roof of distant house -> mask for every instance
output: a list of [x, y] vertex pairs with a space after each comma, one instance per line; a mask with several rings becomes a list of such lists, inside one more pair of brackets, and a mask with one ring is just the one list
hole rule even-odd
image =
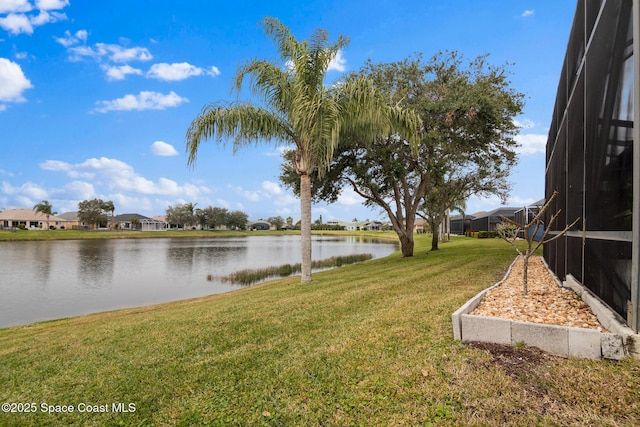
[[481, 214], [474, 214], [474, 219], [477, 219], [487, 217], [491, 217], [503, 215], [503, 216], [512, 215], [521, 208], [507, 207], [500, 207], [489, 212], [485, 212]]
[[[10, 209], [0, 212], [0, 220], [23, 221], [47, 221], [46, 215], [35, 211], [31, 209], [23, 208], [18, 209]], [[68, 220], [66, 220], [58, 216], [50, 215], [48, 220], [51, 222], [64, 222]]]
[[116, 215], [114, 219], [117, 222], [130, 222], [135, 219], [142, 223], [152, 223], [165, 222], [165, 221], [147, 217], [143, 215], [135, 213], [126, 213], [124, 214]]
[[78, 214], [78, 212], [68, 212], [64, 213], [56, 216], [58, 216], [58, 217], [68, 221], [79, 221]]
[[128, 222], [135, 218], [136, 219], [140, 220], [141, 219], [152, 219], [147, 217], [140, 214], [134, 213], [127, 213], [123, 214], [120, 214], [115, 216], [114, 220], [120, 222]]

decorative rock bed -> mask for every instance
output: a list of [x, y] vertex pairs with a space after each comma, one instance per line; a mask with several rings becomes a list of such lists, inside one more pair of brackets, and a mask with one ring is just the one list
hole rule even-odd
[[619, 360], [626, 356], [640, 358], [640, 336], [618, 320], [617, 315], [604, 305], [587, 289], [570, 276], [562, 285], [549, 270], [541, 257], [531, 257], [529, 261], [528, 295], [524, 298], [522, 290], [522, 261], [519, 256], [510, 267], [502, 281], [491, 287], [480, 292], [452, 315], [454, 338], [460, 340], [513, 345], [520, 342], [555, 355], [597, 359], [603, 358]]

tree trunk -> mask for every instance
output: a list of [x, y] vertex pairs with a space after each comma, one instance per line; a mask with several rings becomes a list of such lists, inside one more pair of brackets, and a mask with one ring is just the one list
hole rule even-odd
[[312, 252], [311, 247], [311, 182], [309, 174], [300, 174], [300, 192], [301, 214], [301, 283], [307, 283], [312, 281], [311, 270], [311, 256]]
[[412, 233], [410, 234], [403, 233], [398, 235], [400, 240], [402, 256], [405, 257], [412, 257], [414, 250], [414, 242]]
[[438, 243], [439, 245], [439, 227], [436, 227], [432, 229], [432, 238], [431, 251], [435, 251], [439, 250]]
[[523, 256], [523, 295], [527, 297], [528, 289], [528, 269], [529, 253], [525, 253]]

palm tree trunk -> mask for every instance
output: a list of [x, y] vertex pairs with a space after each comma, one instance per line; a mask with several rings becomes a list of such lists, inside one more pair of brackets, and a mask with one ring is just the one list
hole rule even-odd
[[312, 252], [311, 247], [311, 182], [309, 174], [300, 174], [300, 192], [301, 214], [301, 283], [307, 283], [312, 281], [311, 272], [311, 256]]

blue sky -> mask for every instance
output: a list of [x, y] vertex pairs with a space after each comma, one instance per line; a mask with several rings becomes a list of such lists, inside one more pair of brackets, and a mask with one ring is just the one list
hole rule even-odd
[[[576, 3], [568, 0], [495, 0], [337, 1], [222, 1], [125, 0], [0, 0], [0, 209], [30, 207], [46, 198], [58, 213], [77, 210], [78, 201], [95, 198], [114, 201], [117, 213], [163, 214], [168, 205], [186, 202], [244, 210], [252, 220], [277, 215], [299, 219], [299, 201], [277, 181], [281, 160], [277, 147], [262, 144], [233, 154], [231, 149], [211, 142], [202, 145], [195, 168], [188, 168], [185, 152], [185, 131], [204, 105], [221, 100], [252, 99], [248, 90], [231, 94], [231, 81], [237, 65], [253, 58], [274, 58], [274, 48], [258, 24], [265, 15], [279, 18], [300, 39], [308, 38], [316, 28], [327, 29], [331, 41], [341, 34], [350, 38], [350, 44], [343, 50], [328, 77], [337, 80], [343, 73], [359, 69], [369, 57], [375, 62], [397, 61], [421, 51], [427, 58], [442, 50], [456, 50], [469, 59], [489, 52], [492, 64], [512, 63], [512, 86], [527, 95], [525, 113], [516, 119], [521, 125], [519, 165], [512, 172], [513, 191], [507, 205], [520, 206], [536, 201], [544, 196], [544, 150], [563, 59]], [[387, 219], [381, 211], [366, 209], [355, 194], [346, 191], [337, 203], [314, 205], [312, 219]], [[470, 199], [467, 204], [468, 213], [499, 207], [498, 199]]]

